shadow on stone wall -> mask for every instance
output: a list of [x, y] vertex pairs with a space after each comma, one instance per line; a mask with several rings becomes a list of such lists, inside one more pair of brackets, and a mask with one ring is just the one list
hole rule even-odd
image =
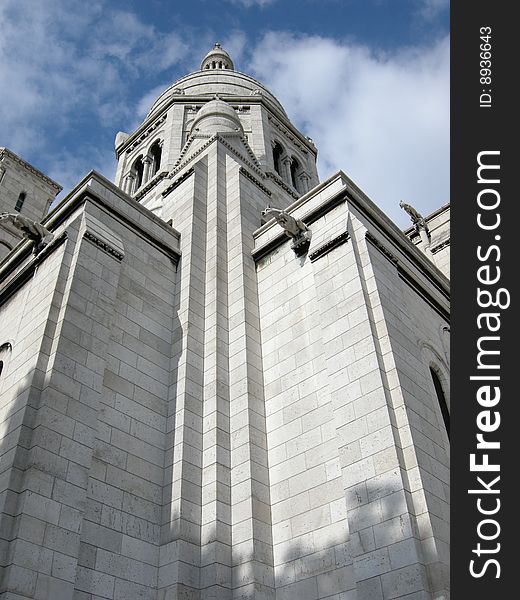
[[[220, 562], [216, 547], [210, 543], [190, 556], [180, 551], [178, 564], [181, 568], [177, 575], [183, 584], [174, 586], [191, 600], [206, 600], [208, 596], [204, 589], [204, 565], [214, 570], [212, 592], [221, 600], [237, 599], [237, 590], [256, 590], [255, 596], [246, 594], [242, 597], [283, 600], [317, 600], [323, 598], [339, 598], [349, 600], [379, 600], [404, 597], [425, 600], [449, 600], [447, 567], [430, 556], [425, 558], [418, 521], [423, 517], [414, 515], [408, 491], [399, 488], [396, 469], [377, 486], [367, 481], [346, 492], [350, 530], [345, 521], [339, 522], [336, 530], [324, 537], [319, 529], [274, 547], [274, 564], [269, 564], [271, 555], [267, 548], [262, 562], [257, 548], [243, 546], [232, 550], [234, 568], [232, 572], [224, 562]], [[0, 479], [2, 483], [0, 525], [0, 565], [4, 576], [0, 581], [0, 593], [6, 591], [6, 575], [11, 576], [13, 542], [20, 534], [18, 516], [22, 511], [19, 500], [29, 481], [25, 476], [30, 450], [35, 444], [34, 418], [39, 405], [41, 383], [33, 370], [16, 387], [16, 391], [10, 395], [4, 392], [1, 400], [8, 403], [5, 417], [0, 426]], [[147, 588], [137, 584], [133, 587], [136, 599], [165, 600], [170, 596], [160, 594], [158, 579], [156, 588]], [[191, 544], [194, 540], [171, 528], [168, 537], [168, 543], [183, 541]], [[163, 508], [171, 507], [171, 486], [165, 482]], [[184, 516], [174, 511], [169, 517], [172, 524]], [[25, 595], [31, 598], [31, 581], [25, 581]], [[10, 589], [20, 591], [24, 585], [18, 580]], [[195, 567], [191, 571], [187, 568], [183, 571], [182, 564]], [[175, 398], [173, 381], [171, 398]], [[438, 584], [444, 577], [445, 587]], [[92, 569], [92, 581], [97, 577]]]

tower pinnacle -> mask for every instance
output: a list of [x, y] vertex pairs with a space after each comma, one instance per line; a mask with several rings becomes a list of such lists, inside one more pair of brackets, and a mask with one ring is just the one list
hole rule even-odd
[[201, 64], [201, 70], [210, 70], [221, 69], [234, 70], [234, 64], [228, 53], [222, 48], [220, 43], [216, 42], [212, 50], [206, 54]]

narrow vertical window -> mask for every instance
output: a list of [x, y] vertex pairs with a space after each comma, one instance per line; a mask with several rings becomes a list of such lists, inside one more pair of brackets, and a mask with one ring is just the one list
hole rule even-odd
[[276, 141], [273, 147], [273, 158], [274, 168], [277, 173], [281, 176], [281, 157], [283, 153], [283, 150], [281, 146]]
[[156, 141], [151, 147], [149, 151], [149, 155], [151, 156], [152, 160], [152, 171], [151, 176], [153, 177], [159, 171], [161, 164], [162, 152], [162, 148], [159, 141]]
[[141, 186], [143, 182], [144, 166], [141, 155], [136, 160], [134, 164], [133, 170], [135, 174], [135, 187], [134, 191], [137, 191]]
[[298, 162], [294, 157], [291, 161], [290, 169], [292, 186], [298, 191], [297, 179], [297, 175], [299, 170], [299, 164]]
[[3, 371], [8, 363], [10, 353], [12, 349], [11, 344], [7, 342], [1, 345], [0, 346], [0, 375], [1, 377]]
[[430, 366], [430, 371], [438, 401], [440, 406], [441, 411], [446, 429], [448, 437], [450, 439], [450, 416], [447, 403], [441, 383], [438, 375], [434, 369]]
[[23, 206], [26, 198], [26, 193], [24, 192], [22, 192], [20, 193], [15, 206], [15, 211], [20, 212], [21, 212]]

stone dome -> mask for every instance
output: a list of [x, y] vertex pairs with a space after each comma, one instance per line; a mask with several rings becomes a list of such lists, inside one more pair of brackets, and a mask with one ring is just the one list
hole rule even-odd
[[[231, 58], [219, 45], [211, 50], [202, 61], [201, 70], [188, 74], [174, 83], [159, 96], [152, 106], [147, 116], [150, 116], [163, 108], [172, 98], [185, 96], [192, 97], [213, 97], [217, 94], [229, 101], [232, 97], [240, 98], [243, 103], [249, 97], [261, 97], [270, 104], [272, 108], [283, 116], [287, 116], [282, 106], [273, 94], [259, 82], [250, 76], [235, 70]], [[222, 59], [223, 64], [225, 59], [229, 61], [229, 67], [212, 67], [213, 60], [216, 64]], [[206, 68], [207, 63], [210, 67]]]
[[234, 64], [228, 53], [222, 49], [220, 43], [215, 43], [214, 48], [208, 52], [201, 62], [201, 70], [220, 69], [225, 69], [234, 70]]
[[243, 134], [243, 129], [239, 119], [233, 108], [228, 104], [216, 96], [215, 98], [204, 105], [198, 112], [192, 125], [190, 133], [192, 134], [197, 130], [201, 133], [213, 134], [219, 132], [238, 132]]

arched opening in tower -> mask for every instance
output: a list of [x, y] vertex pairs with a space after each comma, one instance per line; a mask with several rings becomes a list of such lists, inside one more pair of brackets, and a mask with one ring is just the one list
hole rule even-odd
[[436, 394], [440, 407], [442, 415], [446, 429], [448, 437], [450, 437], [450, 416], [448, 407], [446, 399], [441, 382], [437, 373], [434, 368], [430, 367], [430, 371], [431, 375], [433, 381]]
[[136, 160], [134, 164], [133, 170], [135, 175], [135, 191], [137, 191], [141, 186], [143, 182], [144, 166], [142, 158], [143, 158], [141, 154]]
[[299, 163], [296, 158], [293, 157], [291, 161], [290, 168], [291, 182], [293, 187], [298, 191], [299, 191], [298, 186], [298, 181], [297, 177], [299, 173], [300, 169], [300, 167]]
[[158, 139], [150, 148], [149, 153], [152, 159], [152, 177], [157, 174], [159, 170], [161, 165], [162, 151], [162, 147]]
[[273, 158], [274, 168], [278, 175], [282, 176], [281, 167], [281, 157], [283, 153], [283, 149], [279, 143], [277, 142], [276, 141], [273, 147]]

